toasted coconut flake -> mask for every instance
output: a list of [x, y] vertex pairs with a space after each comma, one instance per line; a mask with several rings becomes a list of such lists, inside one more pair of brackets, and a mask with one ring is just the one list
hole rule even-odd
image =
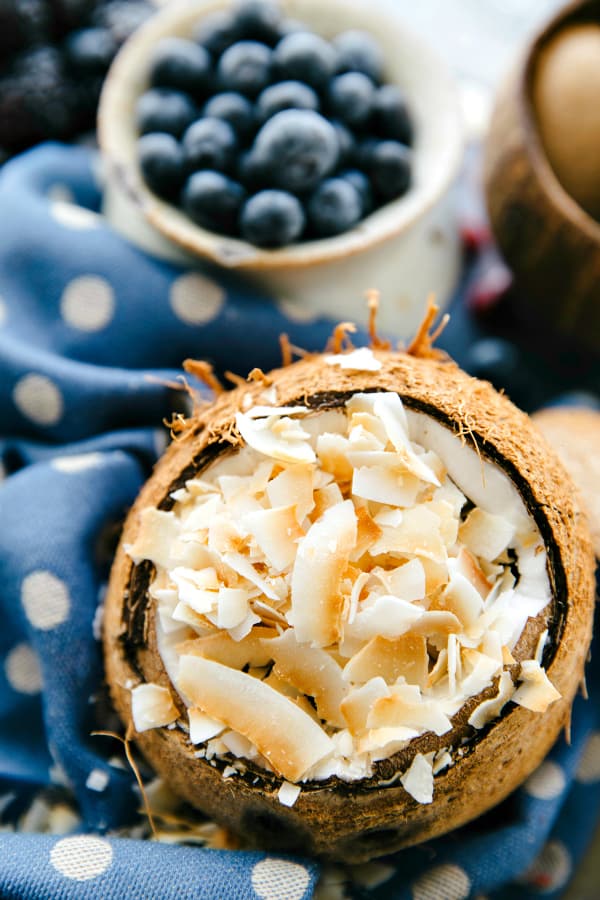
[[337, 727], [345, 727], [345, 721], [340, 712], [340, 706], [349, 688], [342, 677], [342, 669], [327, 652], [319, 648], [304, 647], [297, 643], [293, 630], [291, 629], [279, 637], [267, 642], [267, 646], [274, 660], [274, 671], [277, 676], [290, 683], [305, 694], [314, 698], [319, 716]]
[[316, 444], [316, 450], [320, 466], [324, 471], [329, 472], [340, 482], [351, 482], [353, 475], [353, 467], [348, 457], [349, 451], [349, 441], [340, 434], [325, 433], [318, 436]]
[[140, 513], [140, 526], [134, 543], [126, 548], [128, 554], [136, 564], [146, 559], [150, 559], [156, 564], [166, 567], [170, 567], [172, 550], [178, 539], [180, 528], [174, 513], [162, 511], [152, 507], [147, 507]]
[[326, 510], [343, 502], [344, 498], [337, 483], [334, 482], [316, 490], [314, 495], [315, 501], [315, 507], [312, 515], [313, 521], [321, 517]]
[[272, 507], [282, 507], [293, 506], [296, 511], [297, 523], [301, 524], [314, 508], [313, 485], [313, 469], [309, 465], [299, 464], [287, 468], [268, 483], [266, 490], [270, 503]]
[[460, 550], [455, 563], [451, 564], [455, 566], [455, 571], [464, 576], [473, 586], [478, 592], [481, 598], [485, 600], [489, 595], [492, 585], [471, 553], [463, 547]]
[[451, 570], [450, 582], [439, 601], [439, 608], [448, 610], [456, 615], [466, 630], [474, 625], [483, 612], [484, 608], [480, 594], [473, 586], [471, 582], [457, 571]]
[[414, 758], [409, 769], [400, 779], [405, 790], [419, 803], [424, 804], [428, 804], [433, 801], [434, 777], [431, 762], [419, 752]]
[[384, 595], [376, 598], [372, 604], [368, 606], [364, 604], [357, 614], [352, 624], [347, 626], [345, 630], [345, 636], [366, 641], [378, 636], [389, 638], [397, 638], [414, 628], [415, 623], [424, 616], [424, 610], [417, 606], [400, 598], [390, 595]]
[[301, 793], [301, 789], [299, 785], [284, 781], [280, 787], [277, 796], [280, 803], [287, 807], [293, 807]]
[[[201, 657], [181, 656], [178, 686], [207, 715], [223, 720], [229, 727], [247, 737], [258, 749], [277, 773], [291, 782], [299, 781], [307, 770], [333, 751], [333, 743], [321, 728], [307, 715], [289, 700], [264, 683], [241, 672]], [[254, 713], [260, 709], [260, 716]]]
[[131, 710], [133, 722], [137, 732], [142, 732], [151, 729], [168, 725], [178, 718], [179, 712], [172, 699], [170, 691], [166, 688], [154, 683], [139, 684], [131, 690]]
[[452, 729], [452, 724], [435, 701], [422, 699], [418, 689], [408, 685], [401, 685], [391, 689], [390, 696], [380, 698], [375, 701], [367, 718], [367, 726], [371, 728], [392, 727], [402, 726], [417, 729], [421, 731], [432, 731], [439, 735], [444, 734]]
[[275, 572], [279, 573], [293, 564], [297, 549], [297, 543], [304, 533], [299, 526], [296, 517], [295, 505], [284, 506], [267, 510], [263, 509], [247, 514], [241, 518], [241, 526], [250, 533], [257, 543]]
[[536, 660], [527, 660], [522, 663], [519, 678], [520, 684], [512, 698], [515, 703], [535, 712], [544, 713], [549, 705], [559, 699], [561, 695], [551, 683], [545, 671]]
[[352, 492], [355, 496], [380, 503], [387, 503], [402, 507], [411, 506], [415, 501], [420, 489], [420, 482], [409, 474], [398, 469], [364, 466], [354, 470], [352, 481]]
[[484, 701], [478, 705], [472, 713], [468, 720], [468, 724], [477, 729], [481, 729], [500, 715], [505, 705], [513, 696], [515, 691], [515, 687], [510, 673], [503, 671], [499, 677], [498, 686], [498, 692], [496, 696]]
[[437, 562], [445, 561], [447, 554], [446, 548], [440, 534], [440, 518], [428, 508], [426, 504], [421, 504], [412, 508], [404, 510], [402, 521], [397, 528], [383, 527], [383, 535], [372, 547], [370, 551], [371, 556], [391, 553], [403, 555], [424, 557]]
[[232, 629], [244, 622], [249, 612], [249, 603], [248, 592], [242, 589], [228, 588], [221, 588], [218, 593], [218, 604], [217, 623], [218, 627], [224, 629]]
[[292, 575], [291, 593], [292, 609], [288, 619], [295, 629], [297, 642], [310, 643], [316, 647], [328, 646], [339, 640], [343, 599], [340, 589], [341, 580], [357, 538], [357, 521], [352, 501], [346, 501], [327, 510], [322, 517], [314, 523], [299, 544]]
[[473, 508], [460, 528], [460, 539], [475, 555], [491, 562], [497, 558], [507, 547], [514, 536], [515, 530], [514, 524], [507, 519], [490, 513], [480, 508]]
[[336, 366], [346, 371], [353, 372], [375, 372], [380, 370], [382, 365], [380, 361], [375, 357], [371, 349], [366, 347], [361, 347], [348, 353], [327, 355], [325, 358], [325, 364], [332, 366]]
[[229, 634], [221, 632], [186, 641], [178, 645], [177, 650], [182, 655], [194, 655], [201, 656], [234, 668], [241, 669], [247, 666], [258, 667], [267, 665], [272, 657], [268, 647], [268, 639], [275, 637], [279, 634], [275, 629], [260, 627], [255, 627], [248, 636], [239, 641], [235, 641]]
[[408, 424], [405, 411], [399, 396], [393, 393], [383, 393], [376, 396], [373, 408], [374, 413], [380, 418], [386, 430], [388, 437], [410, 472], [423, 481], [439, 486], [440, 482], [435, 474], [416, 454], [411, 446], [408, 434]]
[[[247, 413], [237, 413], [236, 418], [236, 426], [245, 442], [256, 451], [264, 455], [285, 462], [310, 463], [316, 460], [314, 451], [307, 440], [307, 435], [295, 422], [296, 428], [290, 428], [286, 431], [280, 429], [277, 434], [273, 431], [271, 419], [254, 419]], [[289, 424], [294, 421], [288, 418]]]
[[426, 593], [425, 571], [422, 561], [418, 559], [414, 559], [385, 573], [384, 581], [390, 593], [409, 602], [424, 600]]
[[425, 637], [413, 635], [407, 635], [391, 640], [378, 635], [370, 640], [349, 662], [343, 670], [343, 677], [345, 681], [362, 684], [380, 675], [388, 684], [392, 684], [403, 676], [408, 684], [417, 684], [424, 688], [427, 679], [428, 671], [428, 657]]
[[378, 699], [390, 697], [390, 690], [384, 679], [380, 677], [375, 677], [361, 687], [352, 690], [341, 703], [341, 711], [351, 733], [358, 734], [367, 727], [367, 720], [373, 705]]
[[189, 730], [189, 735], [191, 743], [195, 745], [202, 743], [222, 733], [225, 728], [225, 724], [204, 714], [202, 711], [196, 708], [188, 708]]
[[399, 726], [397, 727], [370, 729], [357, 740], [358, 752], [372, 754], [374, 760], [385, 758], [406, 746], [408, 742], [419, 735], [419, 730]]
[[460, 691], [463, 697], [467, 698], [476, 695], [485, 689], [491, 682], [493, 678], [502, 667], [502, 663], [498, 660], [477, 651], [470, 649], [464, 649], [462, 655], [467, 672], [460, 681]]

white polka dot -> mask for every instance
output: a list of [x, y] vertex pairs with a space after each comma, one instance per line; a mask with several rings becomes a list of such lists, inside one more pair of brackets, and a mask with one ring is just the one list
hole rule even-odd
[[56, 385], [46, 376], [34, 373], [30, 373], [20, 378], [13, 390], [13, 399], [21, 414], [36, 424], [45, 425], [53, 425], [60, 421], [64, 406], [62, 394]]
[[554, 799], [560, 796], [565, 787], [566, 781], [563, 770], [556, 763], [549, 761], [545, 761], [532, 774], [525, 782], [523, 786], [527, 794], [537, 799], [548, 800]]
[[5, 671], [7, 679], [13, 689], [18, 692], [31, 695], [39, 693], [42, 687], [42, 679], [39, 661], [38, 657], [32, 647], [25, 643], [21, 643], [13, 648], [8, 654], [5, 661]]
[[418, 880], [412, 885], [412, 894], [413, 900], [464, 900], [469, 896], [471, 885], [469, 877], [463, 869], [453, 864], [445, 864], [436, 867], [420, 876]]
[[69, 203], [74, 203], [75, 199], [74, 195], [70, 187], [63, 183], [55, 183], [50, 186], [47, 191], [47, 196], [51, 201]]
[[267, 857], [255, 864], [252, 871], [251, 880], [253, 889], [261, 900], [302, 900], [310, 884], [310, 875], [306, 868], [299, 864], [280, 859]]
[[589, 738], [584, 748], [575, 777], [578, 782], [585, 784], [593, 783], [600, 780], [600, 732], [595, 732]]
[[281, 313], [293, 322], [301, 324], [314, 322], [317, 318], [317, 313], [311, 309], [304, 303], [300, 301], [294, 301], [287, 298], [282, 298], [276, 304]]
[[4, 299], [0, 295], [0, 326], [4, 325], [7, 319], [8, 315], [8, 308], [6, 303]]
[[50, 852], [50, 861], [53, 867], [61, 874], [67, 878], [79, 881], [86, 881], [96, 878], [106, 872], [111, 865], [113, 854], [112, 847], [108, 841], [88, 835], [83, 835], [63, 838], [56, 843]]
[[104, 462], [105, 456], [98, 452], [92, 452], [90, 453], [73, 455], [69, 456], [58, 457], [51, 461], [51, 466], [58, 471], [66, 473], [75, 473], [100, 466]]
[[47, 631], [61, 624], [67, 619], [70, 608], [70, 599], [67, 587], [61, 580], [49, 571], [39, 570], [31, 573], [23, 580], [21, 591], [21, 598], [25, 613], [30, 623], [35, 627], [41, 630]]
[[572, 868], [572, 862], [569, 852], [563, 843], [553, 839], [547, 843], [538, 857], [524, 874], [517, 879], [519, 883], [525, 884], [535, 889], [535, 892], [541, 894], [552, 893], [566, 885], [569, 879]]
[[75, 230], [90, 230], [98, 227], [101, 221], [101, 217], [98, 214], [78, 205], [60, 200], [55, 200], [52, 204], [50, 210], [52, 216], [56, 222], [65, 227]]
[[62, 294], [60, 305], [61, 315], [67, 324], [81, 331], [92, 332], [98, 331], [106, 327], [113, 317], [115, 304], [113, 288], [105, 279], [98, 276], [89, 275], [78, 277], [69, 283]]
[[173, 282], [170, 292], [170, 302], [175, 315], [186, 324], [196, 325], [206, 323], [214, 319], [219, 313], [225, 300], [225, 293], [221, 287], [214, 282], [199, 273], [189, 273], [181, 276]]

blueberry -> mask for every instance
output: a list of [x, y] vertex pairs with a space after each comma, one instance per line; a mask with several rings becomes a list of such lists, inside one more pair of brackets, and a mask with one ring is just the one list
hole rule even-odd
[[338, 58], [338, 72], [358, 72], [367, 76], [376, 83], [381, 80], [383, 68], [383, 57], [380, 47], [371, 35], [366, 32], [358, 30], [350, 30], [337, 36], [333, 42]]
[[356, 153], [356, 141], [351, 131], [341, 122], [331, 121], [338, 139], [339, 149], [339, 164], [342, 165], [350, 164], [353, 160]]
[[362, 217], [366, 216], [372, 211], [374, 204], [371, 186], [369, 179], [363, 172], [357, 169], [350, 169], [340, 173], [339, 178], [343, 179], [351, 183], [359, 195], [361, 202]]
[[182, 207], [193, 221], [205, 228], [222, 233], [231, 234], [235, 232], [240, 210], [245, 198], [245, 191], [240, 184], [219, 172], [208, 171], [194, 173], [187, 181], [182, 192]]
[[256, 40], [272, 45], [276, 43], [280, 37], [279, 29], [282, 17], [279, 7], [269, 0], [239, 0], [234, 7], [234, 13], [240, 34], [245, 39]]
[[[108, 28], [119, 46], [144, 22], [148, 19], [155, 9], [154, 4], [141, 0], [112, 0], [112, 2], [98, 4], [92, 16], [92, 24]], [[71, 3], [79, 0], [66, 0]], [[63, 4], [67, 1], [62, 0]]]
[[188, 172], [204, 169], [220, 171], [229, 171], [233, 165], [237, 148], [237, 142], [234, 130], [228, 123], [223, 120], [215, 118], [202, 118], [192, 123], [183, 135], [182, 144], [186, 168]]
[[259, 122], [263, 123], [277, 113], [287, 109], [305, 109], [319, 111], [319, 99], [314, 90], [307, 85], [297, 81], [285, 81], [267, 87], [259, 96], [256, 102], [256, 118]]
[[270, 83], [271, 76], [272, 51], [264, 44], [254, 41], [240, 41], [225, 51], [218, 64], [217, 74], [220, 85], [225, 91], [236, 91], [250, 97], [255, 97]]
[[253, 151], [268, 171], [271, 185], [297, 193], [315, 188], [319, 181], [334, 170], [338, 162], [339, 150], [338, 141], [334, 127], [318, 113], [307, 110], [286, 110], [275, 115], [264, 124], [256, 137]]
[[212, 61], [210, 55], [206, 49], [190, 40], [179, 38], [167, 38], [160, 41], [157, 45], [152, 56], [150, 72], [150, 81], [153, 86], [173, 89], [185, 92], [196, 98], [202, 98], [210, 88], [212, 77]]
[[354, 128], [359, 128], [368, 121], [372, 113], [375, 94], [375, 87], [372, 81], [366, 76], [357, 72], [350, 72], [338, 76], [331, 81], [328, 94], [330, 107], [334, 115], [344, 123]]
[[411, 183], [411, 175], [412, 153], [405, 145], [395, 141], [386, 140], [384, 141], [376, 142], [370, 151], [368, 169], [372, 184], [376, 193], [384, 202], [392, 200], [404, 194], [408, 189]]
[[280, 79], [298, 80], [306, 83], [318, 90], [324, 87], [335, 72], [337, 58], [335, 52], [330, 44], [322, 38], [310, 32], [293, 32], [282, 39], [274, 50], [273, 59], [275, 69]]
[[296, 197], [287, 192], [278, 190], [263, 190], [249, 199], [242, 210], [240, 221], [241, 232], [244, 239], [256, 245], [266, 247], [278, 247], [293, 243], [301, 236], [305, 226], [305, 216], [302, 206]]
[[239, 141], [243, 143], [249, 138], [254, 129], [254, 108], [250, 101], [241, 94], [233, 92], [227, 92], [214, 95], [208, 100], [203, 110], [203, 114], [208, 117], [221, 119], [227, 122], [235, 131]]
[[250, 150], [238, 156], [237, 165], [237, 175], [238, 179], [250, 192], [254, 192], [264, 187], [267, 183], [269, 179], [269, 175], [268, 170], [264, 162], [255, 151]]
[[180, 144], [172, 135], [164, 133], [149, 133], [140, 138], [138, 142], [138, 161], [145, 181], [154, 192], [165, 199], [173, 199], [178, 195], [184, 180], [183, 152]]
[[309, 199], [308, 204], [308, 214], [309, 222], [315, 234], [321, 237], [333, 236], [347, 231], [359, 222], [362, 216], [362, 204], [360, 195], [352, 183], [348, 180], [341, 178], [331, 178], [322, 182]]
[[80, 73], [91, 74], [102, 74], [107, 71], [117, 51], [117, 45], [110, 31], [106, 28], [95, 27], [82, 29], [72, 32], [65, 41], [64, 50], [67, 62]]
[[399, 141], [410, 146], [413, 140], [413, 125], [403, 92], [397, 86], [388, 84], [381, 87], [376, 92], [373, 105], [373, 126], [377, 133], [383, 137]]
[[220, 11], [210, 15], [200, 21], [194, 32], [194, 39], [210, 53], [215, 58], [219, 57], [240, 38], [237, 20], [230, 11]]
[[197, 109], [191, 98], [183, 93], [160, 88], [156, 88], [146, 92], [138, 99], [135, 112], [137, 127], [140, 134], [152, 132], [165, 132], [179, 137], [198, 115]]

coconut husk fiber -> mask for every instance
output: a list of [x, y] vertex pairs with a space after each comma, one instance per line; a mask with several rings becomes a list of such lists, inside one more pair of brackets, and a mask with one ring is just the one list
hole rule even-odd
[[[349, 373], [324, 363], [324, 356], [314, 355], [225, 392], [190, 419], [157, 465], [128, 516], [114, 564], [106, 602], [104, 641], [107, 678], [116, 708], [129, 731], [134, 732], [131, 714], [131, 686], [151, 681], [171, 688], [174, 700], [185, 710], [169, 681], [157, 649], [153, 605], [146, 594], [154, 572], [149, 561], [134, 565], [123, 548], [135, 540], [141, 511], [149, 505], [168, 510], [173, 502], [168, 496], [222, 453], [231, 452], [240, 441], [234, 427], [235, 412], [263, 402], [265, 383], [276, 386], [278, 406], [304, 404], [313, 411], [340, 406], [356, 391], [395, 391], [407, 407], [429, 414], [499, 466], [513, 480], [545, 542], [552, 601], [549, 613], [528, 623], [519, 643], [522, 653], [531, 652], [543, 630], [550, 630], [543, 665], [561, 697], [541, 715], [509, 702], [499, 717], [477, 733], [467, 723], [471, 710], [485, 697], [496, 694], [493, 686], [466, 703], [453, 720], [453, 731], [441, 737], [426, 732], [397, 754], [377, 764], [373, 777], [348, 783], [335, 779], [303, 783], [300, 796], [292, 808], [283, 807], [276, 797], [282, 778], [248, 763], [246, 774], [223, 779], [224, 761], [199, 759], [182, 728], [158, 728], [133, 736], [151, 764], [183, 798], [238, 834], [251, 846], [279, 850], [301, 850], [324, 858], [359, 862], [433, 837], [461, 825], [500, 802], [537, 767], [569, 720], [572, 700], [582, 680], [591, 634], [594, 596], [593, 557], [588, 529], [569, 475], [528, 417], [488, 384], [469, 377], [451, 361], [377, 349], [373, 352], [382, 365], [380, 371]], [[433, 803], [419, 805], [396, 780], [417, 753], [452, 746], [453, 766], [436, 775]]]

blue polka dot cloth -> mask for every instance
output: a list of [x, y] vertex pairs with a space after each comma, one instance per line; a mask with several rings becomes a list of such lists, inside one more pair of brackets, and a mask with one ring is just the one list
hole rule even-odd
[[[0, 897], [5, 898], [155, 898], [302, 900], [314, 895], [326, 900], [361, 897], [425, 900], [560, 897], [591, 836], [600, 799], [600, 734], [596, 702], [576, 699], [570, 746], [562, 739], [525, 785], [493, 812], [451, 835], [364, 866], [327, 866], [306, 858], [232, 849], [227, 834], [213, 822], [194, 819], [139, 760], [147, 801], [154, 811], [160, 840], [151, 840], [141, 792], [119, 742], [95, 731], [123, 731], [110, 708], [104, 684], [100, 641], [103, 593], [121, 522], [168, 439], [161, 422], [182, 405], [180, 361], [190, 356], [211, 361], [217, 372], [269, 368], [280, 363], [279, 336], [284, 331], [295, 345], [320, 350], [333, 330], [331, 320], [291, 316], [289, 308], [247, 291], [221, 271], [184, 269], [149, 256], [116, 234], [100, 214], [101, 188], [96, 179], [96, 155], [88, 149], [45, 145], [6, 164], [0, 172], [0, 571]], [[592, 664], [587, 673], [592, 697], [600, 674]]]

